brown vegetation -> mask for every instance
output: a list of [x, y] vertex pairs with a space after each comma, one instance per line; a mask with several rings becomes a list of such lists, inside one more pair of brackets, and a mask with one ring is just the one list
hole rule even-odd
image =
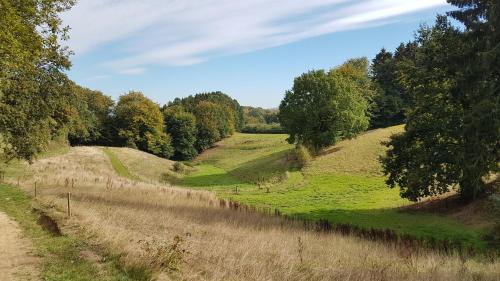
[[304, 230], [301, 224], [278, 217], [254, 212], [236, 211], [225, 206], [211, 193], [186, 190], [174, 187], [129, 180], [116, 176], [107, 158], [99, 148], [75, 147], [67, 154], [39, 161], [29, 168], [33, 175], [20, 181], [25, 190], [32, 193], [35, 180], [38, 184], [38, 198], [45, 206], [53, 206], [62, 211], [66, 209], [66, 193], [71, 192], [73, 216], [70, 220], [81, 225], [87, 231], [120, 255], [124, 263], [164, 272], [171, 277], [179, 276], [184, 280], [496, 280], [500, 274], [500, 263], [494, 260], [480, 261], [463, 257], [422, 251], [414, 251], [410, 248], [390, 246], [357, 238]]

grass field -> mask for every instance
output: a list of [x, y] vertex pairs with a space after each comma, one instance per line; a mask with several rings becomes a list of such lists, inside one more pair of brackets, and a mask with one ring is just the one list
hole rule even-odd
[[389, 189], [385, 184], [377, 158], [384, 153], [385, 147], [380, 143], [394, 133], [403, 131], [401, 126], [367, 132], [355, 139], [344, 141], [322, 153], [299, 172], [290, 157], [293, 146], [286, 144], [286, 135], [272, 135], [238, 134], [219, 143], [217, 147], [208, 151], [195, 160], [198, 165], [195, 172], [184, 178], [179, 184], [186, 187], [215, 191], [220, 196], [256, 206], [276, 208], [285, 214], [310, 219], [327, 219], [333, 223], [346, 223], [368, 228], [384, 229], [388, 228], [397, 232], [424, 238], [447, 239], [480, 249], [488, 247], [481, 237], [493, 229], [494, 221], [484, 220], [479, 224], [470, 219], [466, 222], [458, 216], [440, 215], [430, 212], [404, 211], [409, 202], [400, 198], [398, 190]]
[[[347, 280], [359, 281], [372, 280], [437, 280], [441, 281], [472, 280], [496, 281], [500, 268], [499, 261], [462, 257], [454, 253], [446, 254], [364, 240], [354, 237], [305, 231], [301, 222], [290, 221], [277, 216], [270, 216], [257, 212], [236, 211], [220, 205], [220, 201], [210, 192], [189, 190], [120, 177], [106, 154], [100, 148], [76, 147], [63, 155], [41, 160], [26, 168], [29, 175], [21, 181], [22, 191], [16, 188], [0, 189], [0, 197], [20, 196], [15, 200], [0, 200], [0, 207], [22, 224], [26, 215], [30, 224], [34, 224], [35, 217], [28, 212], [30, 201], [26, 195], [31, 193], [34, 182], [38, 181], [40, 185], [37, 201], [55, 212], [66, 209], [65, 193], [71, 192], [73, 217], [61, 217], [62, 224], [79, 225], [73, 231], [84, 235], [104, 247], [111, 249], [115, 255], [98, 259], [96, 263], [88, 263], [82, 256], [82, 250], [88, 247], [82, 240], [64, 236], [42, 241], [35, 235], [30, 237], [41, 244], [40, 248], [53, 247], [60, 249], [51, 254], [45, 272], [57, 274], [47, 280], [139, 280], [149, 280], [153, 277], [163, 280]], [[121, 271], [120, 268], [135, 268], [152, 275], [133, 275], [135, 271]], [[66, 179], [70, 179], [75, 185], [65, 185]], [[291, 174], [286, 182], [294, 180]]]
[[112, 166], [119, 176], [131, 179], [136, 179], [138, 178], [131, 174], [128, 170], [123, 164], [115, 153], [109, 148], [104, 148], [103, 150], [108, 157], [110, 161]]
[[151, 182], [159, 182], [162, 174], [168, 171], [171, 171], [174, 163], [174, 161], [169, 160], [155, 156], [154, 155], [130, 148], [125, 148], [112, 147], [108, 148], [103, 148], [112, 162], [119, 162], [123, 168], [112, 165], [119, 174], [121, 170], [126, 170], [129, 175], [128, 178]]

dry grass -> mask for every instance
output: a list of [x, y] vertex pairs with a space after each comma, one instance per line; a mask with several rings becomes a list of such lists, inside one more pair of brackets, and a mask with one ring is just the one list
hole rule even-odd
[[[185, 190], [166, 186], [131, 181], [116, 176], [107, 158], [99, 148], [72, 148], [68, 154], [40, 161], [30, 168], [36, 176], [23, 180], [22, 185], [30, 193], [36, 179], [39, 183], [39, 200], [64, 210], [66, 203], [63, 194], [70, 191], [72, 195], [73, 222], [80, 224], [98, 239], [123, 254], [123, 262], [162, 270], [169, 273], [163, 276], [189, 280], [424, 280], [497, 280], [500, 275], [500, 265], [499, 261], [479, 262], [474, 260], [425, 252], [419, 253], [349, 237], [303, 231], [300, 226], [278, 218], [256, 213], [239, 212], [220, 207], [219, 202], [211, 193]], [[65, 183], [76, 180], [73, 188]], [[172, 271], [178, 267], [180, 271]]]
[[127, 148], [109, 148], [117, 157], [128, 170], [131, 173], [135, 176], [139, 178], [143, 181], [150, 182], [159, 182], [162, 174], [168, 171], [172, 170], [174, 161], [169, 160], [155, 156], [151, 154], [140, 151], [135, 149]]
[[305, 174], [315, 175], [326, 174], [343, 174], [369, 176], [378, 176], [382, 175], [380, 163], [378, 162], [379, 156], [383, 155], [386, 149], [380, 142], [388, 140], [391, 135], [402, 132], [404, 128], [402, 125], [393, 127], [369, 131], [355, 139], [342, 141], [330, 148], [324, 151], [309, 164], [304, 171]]

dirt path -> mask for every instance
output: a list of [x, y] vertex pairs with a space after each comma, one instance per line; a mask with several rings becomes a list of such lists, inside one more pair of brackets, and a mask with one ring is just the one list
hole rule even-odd
[[30, 241], [22, 236], [22, 232], [18, 224], [7, 216], [4, 212], [0, 212], [0, 280], [11, 280], [15, 281], [34, 280], [39, 280], [37, 267], [38, 259], [34, 256]]

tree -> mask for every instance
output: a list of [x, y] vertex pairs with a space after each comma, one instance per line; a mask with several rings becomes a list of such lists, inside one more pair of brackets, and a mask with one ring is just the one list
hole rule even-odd
[[203, 101], [207, 101], [215, 104], [224, 109], [224, 112], [219, 113], [225, 115], [220, 118], [225, 118], [226, 121], [222, 121], [218, 122], [220, 126], [219, 127], [220, 133], [225, 137], [231, 135], [235, 130], [240, 130], [244, 123], [243, 116], [243, 108], [239, 105], [238, 101], [221, 92], [211, 92], [207, 93], [201, 93], [181, 99], [176, 99], [168, 105], [182, 105], [185, 110], [194, 114], [198, 104]]
[[196, 119], [194, 115], [185, 111], [180, 105], [176, 105], [165, 108], [163, 111], [165, 122], [166, 131], [172, 138], [172, 145], [174, 149], [174, 158], [178, 160], [189, 160], [195, 157], [198, 153], [195, 147], [197, 130], [196, 125]]
[[75, 85], [74, 84], [73, 89], [75, 96], [73, 103], [74, 108], [77, 112], [75, 117], [69, 126], [69, 131], [68, 138], [71, 144], [85, 144], [89, 145], [102, 144], [110, 144], [112, 136], [110, 130], [113, 130], [110, 126], [111, 116], [110, 116], [114, 102], [110, 97], [105, 95], [101, 92], [92, 90]]
[[206, 149], [211, 147], [214, 143], [222, 139], [219, 128], [220, 110], [220, 106], [212, 102], [206, 101], [200, 101], [196, 106], [194, 112], [195, 117], [196, 115], [197, 127], [197, 132], [196, 147], [200, 152]]
[[323, 148], [334, 144], [341, 139], [354, 137], [368, 127], [367, 106], [368, 106], [367, 97], [371, 96], [367, 72], [368, 63], [365, 58], [365, 63], [361, 63], [361, 60], [352, 60], [337, 68], [326, 73], [322, 70], [308, 72], [295, 79], [292, 90], [288, 91], [280, 105], [279, 116], [280, 122], [284, 130], [290, 135], [288, 139], [290, 143], [302, 144], [316, 152]]
[[171, 144], [171, 139], [169, 135], [165, 133], [163, 114], [161, 112], [159, 106], [139, 92], [130, 92], [120, 97], [114, 111], [114, 123], [118, 138], [120, 144], [132, 147], [136, 147], [141, 150], [166, 158], [168, 158], [172, 155], [173, 151]]
[[43, 0], [22, 1], [0, 0], [0, 133], [4, 142], [3, 157], [8, 159], [19, 158], [31, 161], [38, 152], [44, 150], [50, 140], [65, 126], [64, 122], [70, 121], [70, 116], [64, 115], [72, 112], [68, 108], [71, 97], [71, 83], [64, 73], [70, 66], [69, 56], [70, 52], [59, 44], [66, 39], [67, 29], [61, 26], [60, 13], [70, 8], [75, 2], [70, 0]]
[[406, 77], [401, 77], [407, 74], [402, 70], [406, 69], [408, 64], [412, 64], [417, 46], [413, 41], [406, 44], [401, 43], [394, 54], [383, 49], [375, 57], [372, 62], [371, 71], [371, 77], [376, 88], [376, 94], [370, 109], [371, 116], [370, 127], [375, 128], [386, 127], [405, 123], [407, 113], [413, 105], [410, 94], [406, 91], [401, 82]]
[[240, 129], [243, 121], [243, 112], [242, 108], [237, 101], [220, 92], [213, 92], [198, 94], [181, 99], [177, 98], [167, 106], [181, 106], [185, 111], [195, 115], [197, 127], [196, 142], [195, 147], [200, 152], [212, 146], [215, 142], [231, 135], [238, 129]]
[[419, 30], [416, 42], [419, 46], [413, 63], [405, 70], [406, 76], [403, 82], [415, 101], [415, 106], [409, 114], [404, 133], [393, 136], [387, 144], [390, 149], [382, 160], [384, 171], [389, 177], [387, 182], [391, 187], [400, 186], [402, 197], [415, 201], [425, 197], [444, 193], [457, 186], [461, 198], [466, 201], [475, 200], [485, 189], [485, 177], [492, 172], [498, 172], [498, 164], [500, 157], [499, 65], [499, 1], [449, 1], [461, 9], [450, 13], [454, 18], [463, 22], [466, 28], [462, 31], [452, 26], [444, 16], [439, 16], [433, 28], [424, 27]]

